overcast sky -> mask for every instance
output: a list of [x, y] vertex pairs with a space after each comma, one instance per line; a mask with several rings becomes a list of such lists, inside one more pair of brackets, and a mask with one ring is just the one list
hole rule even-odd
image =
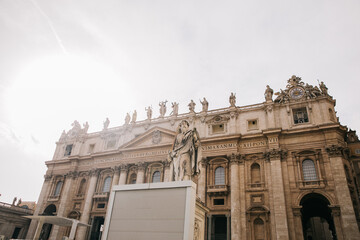
[[69, 130], [75, 118], [82, 124], [87, 120], [90, 125], [89, 132], [99, 131], [106, 117], [110, 118], [110, 127], [122, 125], [126, 114], [136, 109], [139, 121], [145, 118], [145, 107], [153, 105], [155, 118], [159, 115], [158, 103], [165, 100], [180, 102], [180, 112], [186, 112], [191, 98], [197, 103], [196, 110], [200, 109], [199, 99], [205, 96], [208, 100], [210, 109], [227, 107], [230, 92], [236, 93], [237, 105], [241, 106], [264, 102], [265, 85], [269, 84], [275, 91], [285, 87], [292, 74], [302, 77], [303, 81], [313, 85], [317, 85], [317, 79], [325, 82], [331, 95], [337, 100], [336, 110], [342, 124], [360, 131], [359, 95], [360, 63], [360, 0], [278, 1], [152, 0], [0, 0], [0, 201], [10, 203], [15, 196], [25, 201], [37, 201], [46, 169], [44, 162], [51, 159], [62, 130]]

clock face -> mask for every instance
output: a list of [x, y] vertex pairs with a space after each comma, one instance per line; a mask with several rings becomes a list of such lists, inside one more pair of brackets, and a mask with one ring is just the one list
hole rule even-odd
[[304, 92], [305, 92], [303, 88], [301, 87], [295, 87], [291, 89], [289, 93], [290, 93], [291, 98], [295, 99], [299, 99], [303, 97], [304, 96]]

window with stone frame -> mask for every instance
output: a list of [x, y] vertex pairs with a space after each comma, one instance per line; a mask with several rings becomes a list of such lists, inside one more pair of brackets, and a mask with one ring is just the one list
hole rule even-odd
[[253, 163], [251, 166], [251, 182], [252, 184], [256, 184], [261, 183], [261, 176], [260, 165], [257, 163]]
[[132, 173], [130, 176], [128, 184], [136, 184], [137, 174], [136, 173]]
[[161, 175], [160, 171], [155, 171], [152, 175], [152, 183], [162, 182], [161, 181]]
[[314, 161], [310, 159], [306, 159], [302, 161], [303, 179], [305, 181], [314, 181], [318, 180], [317, 173], [316, 174], [316, 169]]
[[53, 196], [59, 196], [60, 194], [63, 183], [62, 181], [58, 181], [55, 188]]
[[217, 167], [215, 170], [215, 174], [214, 181], [215, 185], [225, 185], [225, 169], [222, 167]]
[[302, 108], [293, 109], [293, 111], [292, 109], [293, 115], [294, 124], [300, 124], [309, 122], [309, 121], [308, 115], [306, 107], [304, 107]]
[[73, 144], [68, 144], [70, 145], [66, 145], [65, 149], [64, 156], [70, 156], [72, 152]]
[[85, 193], [86, 181], [86, 180], [87, 179], [83, 178], [80, 183], [79, 186], [78, 190], [78, 194], [81, 195]]
[[110, 190], [112, 180], [113, 179], [109, 176], [105, 178], [103, 185], [102, 192], [109, 192]]

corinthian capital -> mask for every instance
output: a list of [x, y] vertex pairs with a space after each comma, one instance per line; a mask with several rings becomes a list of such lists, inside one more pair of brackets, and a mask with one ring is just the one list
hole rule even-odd
[[287, 155], [287, 151], [285, 150], [283, 150], [279, 148], [277, 149], [271, 149], [265, 152], [264, 156], [268, 161], [273, 160], [279, 159], [281, 160], [285, 160]]
[[92, 168], [89, 172], [89, 175], [92, 176], [97, 176], [99, 174], [100, 170], [95, 168], [93, 170]]
[[342, 146], [338, 145], [332, 145], [330, 146], [329, 146], [325, 148], [329, 156], [332, 157], [342, 156], [344, 148]]
[[136, 164], [138, 168], [138, 170], [143, 170], [141, 171], [145, 170], [146, 166], [147, 165], [143, 162], [138, 162], [140, 163]]
[[46, 181], [50, 181], [52, 177], [52, 175], [46, 175], [48, 174], [44, 175], [44, 180]]
[[230, 164], [237, 164], [242, 163], [244, 158], [241, 154], [233, 153], [227, 156], [229, 159], [230, 160]]

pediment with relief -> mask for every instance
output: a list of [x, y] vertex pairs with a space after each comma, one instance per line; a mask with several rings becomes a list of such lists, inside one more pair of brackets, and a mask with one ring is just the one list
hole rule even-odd
[[130, 142], [126, 143], [119, 148], [122, 149], [130, 149], [148, 147], [153, 147], [159, 145], [172, 145], [176, 135], [173, 131], [158, 127], [155, 127], [136, 137], [132, 140]]

